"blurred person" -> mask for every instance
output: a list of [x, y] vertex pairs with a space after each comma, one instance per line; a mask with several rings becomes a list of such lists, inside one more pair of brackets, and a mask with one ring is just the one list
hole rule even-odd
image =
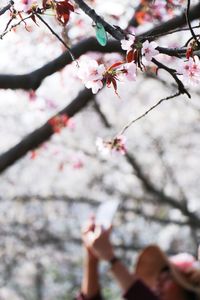
[[111, 229], [105, 230], [100, 226], [96, 226], [92, 219], [83, 232], [82, 238], [85, 250], [85, 254], [81, 292], [76, 300], [102, 300], [101, 290], [99, 280], [99, 276], [98, 267], [101, 260], [109, 262], [111, 272], [121, 289], [123, 294], [123, 298], [129, 300], [200, 300], [200, 269], [198, 263], [193, 256], [184, 253], [168, 258], [162, 250], [157, 245], [151, 245], [145, 248], [140, 254], [137, 261], [135, 271], [131, 272], [127, 269], [119, 258], [115, 256], [114, 249], [110, 240]]

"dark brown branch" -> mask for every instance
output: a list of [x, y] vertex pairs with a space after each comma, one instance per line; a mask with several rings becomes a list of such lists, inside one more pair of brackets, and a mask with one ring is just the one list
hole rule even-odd
[[111, 125], [102, 111], [99, 104], [95, 98], [94, 103], [94, 108], [97, 113], [102, 121], [106, 128], [110, 128], [112, 127]]
[[[164, 34], [179, 27], [181, 27], [187, 24], [185, 13], [180, 14], [182, 15], [173, 18], [158, 25], [142, 34], [144, 40], [145, 39], [154, 39], [154, 35], [160, 34]], [[190, 21], [200, 18], [200, 1], [199, 3], [191, 8], [190, 13]]]
[[[49, 76], [59, 71], [67, 65], [71, 63], [72, 59], [68, 51], [66, 51], [58, 57], [40, 68], [30, 73], [20, 75], [16, 74], [0, 74], [0, 89], [18, 89], [29, 90], [31, 89], [36, 90], [41, 84], [44, 79]], [[105, 47], [101, 47], [98, 43], [95, 38], [91, 37], [80, 42], [71, 48], [73, 54], [75, 59], [77, 59], [82, 55], [90, 51], [95, 51], [103, 53], [107, 53], [116, 52], [123, 53], [123, 52], [118, 41], [109, 41]], [[171, 49], [162, 47], [158, 47], [159, 52], [171, 56], [178, 56], [176, 57], [184, 56], [186, 52], [186, 49]]]
[[176, 71], [170, 68], [158, 61], [154, 58], [153, 57], [152, 61], [155, 65], [156, 64], [159, 69], [163, 69], [169, 73], [174, 79], [176, 82], [177, 83], [180, 94], [186, 94], [190, 99], [191, 97], [191, 96], [187, 90], [186, 89], [184, 85], [181, 80], [177, 77], [176, 72]]
[[60, 36], [55, 32], [45, 20], [41, 17], [39, 13], [36, 13], [37, 18], [48, 28], [53, 35], [55, 35], [55, 36], [68, 50], [71, 56], [72, 60], [76, 60], [75, 59], [72, 53], [70, 48]]
[[[0, 88], [6, 89], [10, 88], [13, 89], [36, 90], [40, 86], [43, 79], [47, 77], [60, 70], [72, 61], [72, 60], [68, 52], [66, 52], [57, 58], [53, 60], [49, 63], [38, 69], [32, 72], [27, 74], [17, 75], [0, 75]], [[101, 47], [97, 42], [95, 38], [89, 38], [75, 45], [71, 50], [75, 58], [76, 59], [83, 54], [89, 51], [98, 51], [103, 53], [110, 52], [122, 52], [120, 45], [118, 41], [110, 41], [105, 47]], [[150, 31], [148, 31], [142, 35], [139, 35], [138, 38], [141, 39], [151, 34], [156, 34], [169, 31], [181, 25], [186, 24], [186, 20], [184, 16], [179, 16], [167, 22], [165, 22]], [[177, 56], [177, 57], [185, 55], [185, 49], [171, 49], [160, 47], [157, 49], [162, 53], [172, 56]], [[200, 3], [191, 9], [190, 14], [190, 20], [200, 17]]]
[[186, 18], [190, 31], [192, 36], [196, 42], [198, 46], [199, 47], [200, 47], [200, 43], [195, 34], [193, 29], [191, 25], [190, 16], [190, 0], [188, 0], [187, 3]]
[[[61, 55], [57, 58], [48, 63], [40, 68], [32, 72], [27, 74], [17, 75], [0, 75], [0, 89], [18, 89], [29, 90], [31, 89], [36, 90], [41, 84], [44, 79], [54, 73], [59, 71], [67, 65], [71, 63], [72, 59], [68, 51], [66, 51]], [[78, 43], [74, 46], [71, 49], [76, 60], [82, 55], [89, 51], [99, 51], [103, 53], [120, 52], [121, 50], [119, 43], [108, 43], [106, 47], [101, 47], [98, 43], [95, 38], [88, 38]]]
[[[27, 136], [19, 143], [13, 147], [8, 151], [1, 155], [0, 156], [0, 173], [2, 173], [5, 169], [13, 164], [19, 159], [23, 157], [27, 152], [36, 148], [44, 142], [48, 140], [52, 135], [54, 133], [51, 126], [47, 121], [44, 125], [37, 129]], [[92, 100], [93, 96], [93, 95], [90, 89], [86, 89], [79, 93], [79, 94], [67, 107], [58, 113], [59, 114], [65, 114], [71, 117], [82, 109]]]
[[83, 10], [85, 14], [86, 14], [96, 23], [101, 23], [104, 27], [107, 32], [111, 34], [114, 38], [118, 40], [122, 40], [125, 36], [125, 34], [123, 34], [121, 30], [117, 29], [116, 28], [112, 26], [104, 20], [98, 15], [96, 14], [95, 10], [90, 8], [83, 0], [74, 0], [75, 3], [79, 6], [81, 10]]
[[11, 5], [14, 5], [14, 1], [11, 0], [9, 4], [8, 4], [3, 8], [0, 10], [0, 17], [2, 15], [13, 6]]

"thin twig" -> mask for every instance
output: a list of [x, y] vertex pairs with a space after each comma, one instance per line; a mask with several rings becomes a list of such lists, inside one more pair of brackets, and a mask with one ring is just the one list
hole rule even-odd
[[[10, 28], [6, 29], [5, 30], [0, 36], [0, 39], [3, 39], [4, 36], [14, 28], [18, 26], [22, 23], [26, 21], [26, 20], [31, 18], [31, 15], [28, 16], [22, 19], [17, 23], [13, 24]], [[12, 18], [11, 21], [13, 20]]]
[[[152, 40], [156, 39], [160, 37], [170, 35], [178, 32], [187, 31], [191, 29], [187, 27], [184, 28], [181, 28], [169, 31], [170, 32], [164, 33], [166, 32], [159, 34], [157, 34], [150, 36], [151, 35], [147, 36], [143, 36], [144, 40], [146, 37], [146, 39], [150, 39]], [[195, 25], [197, 26], [193, 26], [192, 29], [196, 29], [200, 28], [200, 25]]]
[[176, 70], [170, 68], [158, 61], [154, 58], [153, 57], [152, 62], [157, 65], [159, 69], [163, 69], [169, 73], [174, 79], [176, 82], [177, 83], [180, 94], [186, 94], [190, 99], [191, 97], [191, 96], [180, 79], [178, 78], [176, 74], [175, 75]]
[[189, 28], [192, 35], [198, 46], [200, 47], [200, 43], [196, 36], [196, 34], [194, 32], [193, 28], [192, 28], [189, 16], [190, 6], [190, 0], [188, 0], [187, 3], [186, 17]]
[[163, 102], [168, 100], [172, 99], [181, 95], [180, 91], [178, 91], [178, 92], [172, 95], [165, 98], [159, 100], [156, 104], [152, 106], [146, 111], [141, 115], [138, 117], [132, 120], [126, 125], [125, 126], [120, 132], [117, 136], [119, 135], [123, 135], [126, 130], [132, 125], [144, 117], [148, 114]]
[[50, 30], [52, 34], [56, 36], [56, 37], [68, 50], [73, 61], [75, 60], [74, 55], [72, 53], [70, 48], [60, 36], [55, 32], [43, 18], [37, 13], [36, 14], [36, 15], [41, 22]]

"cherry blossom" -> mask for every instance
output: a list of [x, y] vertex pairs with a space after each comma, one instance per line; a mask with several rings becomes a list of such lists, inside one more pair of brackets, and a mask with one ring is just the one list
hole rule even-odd
[[108, 143], [104, 141], [101, 137], [98, 137], [96, 140], [96, 145], [98, 152], [100, 152], [102, 156], [107, 156], [109, 155], [111, 151], [110, 147], [108, 147]]
[[180, 60], [179, 67], [178, 65], [177, 72], [182, 75], [181, 76], [184, 83], [188, 84], [195, 85], [200, 83], [200, 62], [199, 57], [195, 56], [194, 58], [190, 57], [188, 61], [184, 62], [183, 60]]
[[48, 122], [51, 126], [53, 131], [56, 133], [60, 133], [60, 132], [62, 128], [67, 126], [69, 118], [66, 114], [61, 114], [59, 115], [58, 115], [50, 119]]
[[95, 94], [101, 89], [103, 88], [103, 84], [101, 80], [96, 80], [94, 81], [87, 81], [85, 84], [86, 88], [90, 89], [90, 88], [92, 89], [92, 93]]
[[80, 62], [78, 72], [78, 76], [82, 81], [86, 87], [87, 89], [91, 88], [93, 93], [96, 94], [103, 86], [102, 80], [103, 78], [103, 74], [104, 74], [106, 70], [104, 65], [103, 64], [99, 65], [96, 60], [90, 59], [85, 59]]
[[125, 39], [121, 40], [121, 48], [124, 50], [129, 51], [131, 50], [133, 45], [135, 41], [135, 36], [131, 35], [129, 35], [128, 39]]
[[133, 62], [129, 63], [126, 63], [124, 66], [124, 67], [126, 71], [125, 75], [128, 80], [131, 81], [135, 81], [136, 79], [136, 64]]
[[148, 63], [149, 62], [150, 62], [154, 56], [155, 56], [159, 54], [159, 52], [160, 51], [156, 50], [157, 44], [154, 42], [150, 42], [147, 40], [143, 43], [142, 48], [142, 54]]
[[98, 137], [96, 141], [96, 145], [98, 150], [102, 155], [106, 156], [114, 152], [116, 153], [117, 152], [123, 155], [125, 155], [127, 151], [126, 146], [126, 140], [125, 136], [121, 135], [120, 135], [115, 138], [111, 140], [108, 140], [106, 141], [99, 137]]

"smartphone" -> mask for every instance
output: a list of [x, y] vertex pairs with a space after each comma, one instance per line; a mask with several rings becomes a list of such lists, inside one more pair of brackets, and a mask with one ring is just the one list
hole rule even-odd
[[96, 219], [95, 223], [99, 225], [102, 225], [104, 229], [107, 229], [112, 225], [113, 219], [119, 206], [119, 201], [117, 200], [109, 200], [107, 201], [102, 203], [99, 207], [96, 214]]

